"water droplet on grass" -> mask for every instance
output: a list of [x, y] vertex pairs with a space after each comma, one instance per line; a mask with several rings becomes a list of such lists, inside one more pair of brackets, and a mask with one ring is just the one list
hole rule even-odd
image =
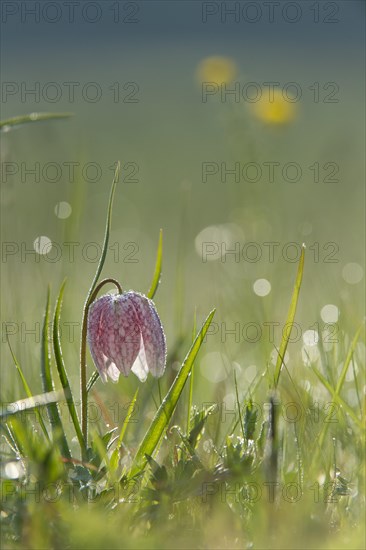
[[65, 219], [69, 217], [71, 215], [72, 209], [69, 203], [64, 201], [60, 201], [62, 202], [57, 203], [55, 207], [55, 213], [57, 217], [61, 219]]
[[254, 293], [259, 296], [263, 297], [269, 294], [271, 290], [271, 286], [270, 282], [266, 279], [262, 278], [263, 279], [258, 279], [254, 282], [253, 287]]
[[34, 240], [33, 245], [35, 252], [41, 255], [45, 255], [49, 253], [52, 248], [52, 241], [46, 236], [39, 236]]
[[359, 283], [362, 279], [364, 275], [364, 273], [363, 269], [359, 264], [350, 262], [352, 263], [347, 263], [343, 268], [342, 273], [343, 279], [349, 284], [355, 284]]
[[326, 323], [335, 323], [338, 321], [339, 315], [339, 310], [337, 306], [332, 304], [327, 304], [322, 308], [320, 313], [322, 320]]

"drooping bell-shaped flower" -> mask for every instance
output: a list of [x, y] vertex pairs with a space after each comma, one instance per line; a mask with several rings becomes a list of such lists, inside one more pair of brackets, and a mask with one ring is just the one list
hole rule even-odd
[[129, 291], [118, 295], [106, 294], [95, 301], [89, 306], [87, 334], [91, 355], [102, 380], [106, 383], [108, 376], [114, 381], [118, 380], [120, 373], [127, 377], [131, 370], [141, 381], [145, 381], [149, 372], [155, 377], [160, 377], [164, 373], [166, 361], [166, 341], [164, 331], [155, 307], [154, 303], [144, 295], [133, 291]]

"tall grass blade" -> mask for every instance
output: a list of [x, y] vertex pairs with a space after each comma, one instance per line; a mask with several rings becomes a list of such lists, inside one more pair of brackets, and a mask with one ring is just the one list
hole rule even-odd
[[116, 168], [113, 180], [109, 198], [104, 238], [101, 255], [95, 275], [87, 296], [86, 303], [87, 303], [97, 283], [103, 268], [107, 254], [111, 225], [112, 214], [113, 204], [116, 186], [118, 182], [119, 178], [120, 168], [120, 162], [118, 162]]
[[81, 405], [81, 422], [82, 436], [85, 443], [84, 450], [87, 446], [88, 442], [88, 432], [87, 409], [88, 395], [87, 384], [86, 361], [87, 318], [88, 310], [93, 292], [96, 286], [104, 265], [107, 253], [111, 226], [112, 212], [114, 196], [117, 183], [119, 179], [120, 167], [120, 162], [118, 162], [116, 168], [110, 192], [104, 238], [101, 255], [95, 275], [90, 288], [88, 292], [83, 311], [81, 335], [80, 362], [80, 383]]
[[[187, 437], [190, 432], [191, 428], [191, 413], [193, 397], [194, 370], [193, 368], [194, 366], [193, 364], [192, 367], [189, 378], [189, 393], [188, 397], [187, 418], [187, 426], [186, 431]], [[194, 340], [197, 328], [197, 310], [195, 307], [194, 321], [193, 325], [192, 338], [192, 343]]]
[[353, 356], [359, 338], [364, 325], [363, 322], [357, 331], [352, 341], [345, 360], [343, 367], [336, 386], [336, 394], [339, 395], [342, 389], [346, 376], [347, 372]]
[[[312, 370], [320, 381], [329, 392], [334, 400], [350, 417], [361, 430], [364, 429], [364, 423], [362, 418], [361, 420], [351, 407], [344, 401], [340, 395], [345, 379], [351, 361], [364, 324], [362, 323], [355, 335], [352, 341], [345, 360], [336, 388], [334, 389], [325, 377], [317, 370], [315, 366], [312, 366]], [[313, 461], [315, 462], [318, 458], [321, 449], [322, 449], [329, 427], [329, 423], [324, 423], [322, 430], [317, 440], [317, 451], [314, 455]]]
[[158, 247], [156, 260], [155, 269], [151, 286], [147, 294], [148, 298], [153, 299], [156, 292], [160, 283], [161, 274], [162, 270], [162, 263], [163, 241], [163, 232], [160, 228]]
[[10, 128], [28, 123], [38, 122], [52, 120], [69, 118], [73, 116], [73, 113], [68, 112], [58, 113], [53, 113], [49, 112], [39, 113], [34, 112], [27, 115], [22, 115], [13, 117], [0, 121], [0, 129], [4, 130]]
[[[27, 397], [32, 399], [33, 395], [24, 375], [11, 346], [7, 332], [6, 333], [6, 338], [12, 357], [13, 361], [18, 373], [20, 378]], [[34, 406], [37, 418], [42, 430], [48, 441], [50, 440], [49, 436], [41, 414], [38, 407]]]
[[33, 395], [27, 398], [21, 399], [11, 403], [1, 405], [0, 412], [0, 417], [2, 420], [9, 417], [24, 413], [24, 411], [35, 410], [36, 413], [39, 412], [39, 407], [49, 406], [50, 403], [55, 403], [60, 400], [63, 396], [63, 391], [53, 391], [37, 395]]
[[[358, 427], [362, 429], [364, 425], [362, 421], [349, 405], [345, 402], [337, 392], [331, 385], [327, 380], [319, 371], [314, 365], [311, 365], [312, 370], [319, 380], [327, 390], [338, 405], [346, 411]], [[324, 437], [325, 436], [321, 435], [320, 440], [318, 440], [322, 442]], [[327, 426], [327, 424], [324, 425]]]
[[99, 377], [99, 372], [97, 371], [95, 371], [90, 378], [87, 383], [86, 388], [87, 392], [89, 393], [98, 379]]
[[61, 286], [59, 294], [56, 303], [53, 322], [53, 346], [57, 369], [70, 414], [81, 449], [85, 451], [85, 446], [83, 437], [72, 394], [70, 385], [66, 371], [62, 354], [60, 334], [60, 317], [63, 297], [66, 281], [64, 281]]
[[116, 470], [118, 466], [119, 456], [119, 451], [121, 446], [129, 423], [135, 407], [139, 389], [137, 389], [134, 395], [132, 400], [129, 405], [126, 416], [123, 422], [120, 433], [118, 438], [116, 447], [112, 454], [110, 462], [110, 466], [112, 470]]
[[275, 388], [278, 384], [282, 366], [292, 329], [294, 321], [303, 275], [305, 254], [305, 245], [303, 245], [293, 292], [289, 309], [286, 321], [287, 330], [284, 330], [281, 342], [277, 360], [275, 368], [274, 381]]
[[236, 402], [238, 410], [239, 420], [243, 438], [245, 440], [246, 438], [245, 433], [243, 420], [242, 416], [242, 412], [240, 404], [238, 389], [236, 374], [236, 372], [234, 369], [234, 380], [235, 390]]
[[[52, 377], [51, 364], [51, 343], [49, 330], [50, 308], [50, 287], [48, 287], [46, 305], [43, 325], [42, 330], [41, 370], [43, 386], [43, 391], [46, 393], [51, 393], [55, 389]], [[54, 439], [60, 438], [60, 443], [62, 454], [65, 457], [70, 458], [71, 457], [65, 433], [62, 424], [57, 404], [51, 400], [47, 407], [47, 411]]]

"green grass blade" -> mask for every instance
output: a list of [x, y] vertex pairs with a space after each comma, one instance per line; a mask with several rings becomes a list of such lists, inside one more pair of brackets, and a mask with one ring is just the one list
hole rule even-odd
[[85, 443], [84, 450], [86, 449], [88, 442], [88, 432], [87, 409], [88, 395], [87, 384], [86, 361], [87, 318], [90, 301], [103, 268], [107, 253], [111, 226], [113, 203], [116, 186], [119, 179], [120, 167], [120, 162], [118, 162], [116, 168], [111, 188], [109, 199], [103, 246], [97, 269], [85, 302], [83, 311], [81, 335], [80, 358], [80, 380], [81, 414], [81, 418], [82, 436]]
[[97, 371], [95, 371], [92, 375], [87, 383], [86, 388], [87, 393], [89, 393], [99, 377], [99, 372]]
[[[314, 373], [330, 394], [334, 399], [337, 404], [346, 411], [358, 427], [362, 429], [364, 426], [362, 421], [353, 410], [339, 395], [336, 390], [334, 390], [330, 384], [314, 365], [310, 365]], [[322, 434], [318, 442], [323, 442], [324, 437]]]
[[[352, 359], [357, 343], [363, 327], [363, 322], [355, 334], [355, 335], [352, 341], [343, 366], [342, 371], [335, 390], [321, 373], [317, 370], [315, 366], [312, 366], [312, 370], [320, 381], [329, 392], [334, 400], [343, 410], [347, 412], [350, 417], [360, 429], [364, 429], [364, 423], [363, 419], [359, 419], [358, 415], [353, 410], [341, 397], [340, 394], [344, 383], [348, 368]], [[317, 440], [317, 451], [314, 455], [313, 462], [316, 463], [320, 452], [323, 446], [329, 427], [329, 423], [324, 423], [323, 428]]]
[[[42, 330], [41, 370], [44, 393], [49, 393], [54, 391], [54, 385], [52, 377], [51, 364], [51, 346], [49, 326], [50, 312], [50, 287], [48, 287], [46, 305], [43, 325]], [[58, 409], [57, 403], [51, 401], [47, 406], [47, 411], [53, 435], [54, 435], [54, 440], [60, 439], [60, 443], [62, 455], [67, 458], [71, 458], [70, 452]]]
[[[192, 365], [192, 366], [189, 378], [189, 392], [188, 396], [187, 419], [187, 426], [186, 431], [187, 437], [191, 430], [191, 413], [193, 397], [194, 372], [194, 365]], [[196, 335], [197, 325], [197, 309], [195, 308], [193, 328], [192, 335], [192, 342], [194, 341], [195, 333]]]
[[[32, 399], [33, 397], [32, 392], [27, 382], [22, 370], [12, 349], [7, 332], [6, 333], [6, 338], [13, 361], [18, 373], [22, 383], [23, 387], [28, 398]], [[49, 436], [41, 414], [38, 407], [35, 405], [35, 412], [39, 423], [45, 436], [48, 441], [50, 440]]]
[[137, 389], [132, 400], [129, 405], [125, 419], [124, 419], [120, 434], [118, 439], [117, 446], [120, 447], [123, 441], [124, 436], [130, 419], [134, 411], [135, 406], [138, 395], [139, 389]]
[[134, 395], [132, 400], [129, 405], [126, 416], [123, 422], [121, 429], [120, 434], [118, 438], [116, 447], [113, 452], [111, 458], [110, 462], [110, 466], [112, 470], [116, 470], [118, 466], [119, 456], [119, 451], [123, 441], [130, 419], [132, 414], [133, 414], [137, 399], [138, 395], [139, 389], [137, 389]]
[[145, 455], [152, 456], [158, 445], [164, 431], [167, 427], [176, 406], [194, 362], [214, 315], [215, 311], [214, 309], [206, 319], [188, 353], [178, 373], [161, 405], [156, 413], [154, 418], [141, 443], [137, 452], [129, 474], [132, 478], [145, 467], [147, 460]]
[[93, 291], [97, 283], [103, 268], [108, 249], [109, 238], [110, 234], [112, 215], [113, 204], [116, 186], [118, 182], [119, 178], [120, 168], [120, 162], [118, 162], [116, 168], [114, 176], [110, 193], [108, 207], [104, 239], [102, 247], [102, 251], [101, 255], [95, 275], [91, 286], [88, 293], [86, 302], [87, 304]]
[[162, 270], [162, 263], [163, 241], [163, 232], [160, 228], [158, 247], [154, 274], [150, 289], [147, 294], [148, 298], [153, 299], [156, 292], [160, 283], [161, 274]]
[[53, 343], [55, 359], [60, 380], [64, 391], [65, 397], [74, 426], [79, 443], [82, 449], [85, 450], [85, 446], [83, 437], [72, 394], [71, 389], [65, 367], [61, 348], [60, 329], [60, 317], [63, 297], [66, 281], [64, 281], [61, 286], [59, 294], [57, 299], [53, 323]]
[[44, 112], [46, 113], [35, 113], [37, 112], [26, 115], [22, 115], [13, 117], [0, 121], [0, 129], [10, 128], [28, 123], [31, 123], [44, 121], [69, 118], [73, 116], [73, 113], [68, 112], [58, 113]]
[[336, 390], [336, 394], [339, 395], [342, 389], [346, 376], [347, 372], [353, 356], [359, 338], [364, 325], [363, 323], [362, 323], [355, 335], [352, 341], [347, 355], [340, 375], [337, 383]]
[[18, 400], [14, 402], [7, 404], [1, 405], [0, 412], [0, 417], [2, 420], [9, 417], [24, 413], [26, 411], [34, 410], [36, 414], [39, 413], [39, 407], [48, 407], [50, 403], [55, 403], [60, 400], [63, 396], [63, 391], [54, 391], [36, 395], [32, 395], [27, 398]]
[[243, 420], [242, 415], [242, 409], [240, 405], [239, 395], [237, 383], [236, 372], [234, 369], [234, 382], [235, 390], [236, 402], [238, 410], [239, 421], [242, 433], [243, 439], [246, 440], [246, 439]]
[[[41, 372], [43, 388], [44, 392], [52, 391], [54, 390], [51, 371], [51, 363], [49, 333], [48, 326], [49, 328], [50, 308], [50, 288], [48, 285], [46, 305], [43, 324], [42, 329], [42, 339], [41, 362]], [[51, 414], [50, 419], [51, 421]]]
[[277, 360], [275, 369], [274, 382], [275, 387], [277, 387], [280, 375], [283, 362], [291, 333], [291, 330], [293, 326], [300, 290], [303, 275], [305, 254], [305, 245], [303, 245], [293, 292], [289, 309], [286, 321], [287, 330], [283, 332], [282, 340], [281, 342]]

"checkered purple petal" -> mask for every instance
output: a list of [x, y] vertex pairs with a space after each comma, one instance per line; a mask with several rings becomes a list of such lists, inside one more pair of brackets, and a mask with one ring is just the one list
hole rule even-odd
[[104, 295], [90, 305], [88, 319], [88, 341], [92, 357], [103, 381], [107, 381], [108, 376], [114, 381], [118, 380], [120, 371], [127, 377], [131, 369], [141, 381], [145, 381], [149, 370], [154, 377], [160, 377], [164, 372], [166, 360], [166, 344], [164, 332], [153, 302], [143, 295], [135, 292], [131, 291], [118, 295]]
[[155, 377], [159, 377], [163, 375], [166, 363], [166, 341], [163, 328], [153, 302], [142, 294], [131, 291], [127, 293], [135, 308], [141, 332], [147, 365], [150, 373]]

